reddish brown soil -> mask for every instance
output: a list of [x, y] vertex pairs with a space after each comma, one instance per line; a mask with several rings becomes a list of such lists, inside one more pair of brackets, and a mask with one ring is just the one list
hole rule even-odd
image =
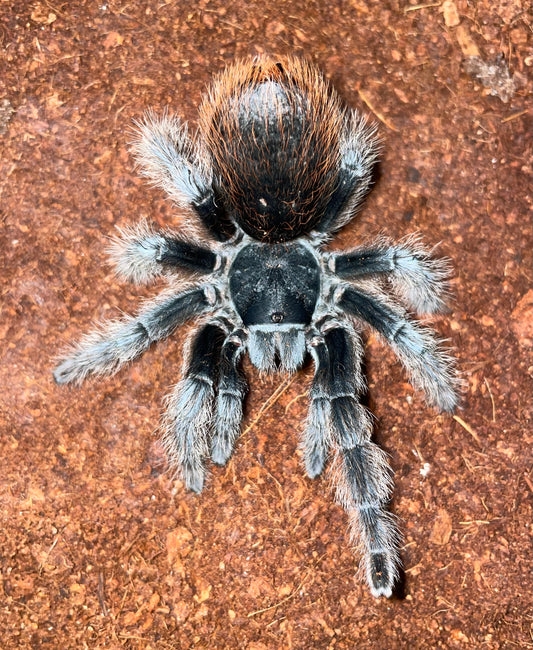
[[[532, 597], [531, 542], [533, 477], [531, 472], [532, 274], [531, 178], [531, 15], [527, 0], [422, 2], [349, 0], [269, 2], [80, 0], [3, 1], [0, 7], [1, 257], [1, 422], [0, 643], [1, 648], [299, 648], [531, 648]], [[457, 277], [452, 311], [434, 322], [455, 347], [467, 385], [458, 419], [433, 413], [410, 387], [392, 353], [371, 338], [368, 344], [368, 375], [378, 440], [389, 453], [396, 473], [393, 507], [404, 532], [405, 583], [402, 598], [375, 601], [355, 574], [356, 563], [346, 536], [346, 517], [331, 497], [327, 479], [309, 481], [302, 470], [298, 442], [312, 368], [303, 369], [270, 408], [267, 400], [286, 378], [263, 379], [246, 364], [251, 386], [242, 438], [227, 469], [214, 469], [204, 493], [196, 498], [167, 476], [155, 429], [164, 395], [179, 376], [187, 327], [113, 378], [64, 389], [52, 382], [53, 357], [94, 321], [136, 309], [140, 296], [154, 292], [118, 283], [106, 262], [106, 237], [146, 215], [161, 225], [177, 225], [185, 218], [137, 176], [128, 153], [128, 128], [149, 107], [170, 109], [193, 122], [201, 93], [213, 74], [236, 57], [262, 52], [303, 54], [319, 66], [349, 104], [370, 113], [379, 124], [385, 145], [380, 178], [363, 212], [334, 241], [337, 247], [349, 247], [382, 231], [396, 238], [416, 230], [453, 259]]]

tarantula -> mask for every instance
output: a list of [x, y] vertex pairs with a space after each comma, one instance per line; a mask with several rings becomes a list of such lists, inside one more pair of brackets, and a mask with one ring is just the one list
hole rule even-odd
[[[90, 374], [111, 374], [189, 319], [204, 317], [192, 343], [183, 377], [169, 396], [164, 422], [164, 443], [171, 465], [180, 469], [186, 487], [199, 494], [204, 484], [206, 459], [223, 466], [231, 456], [240, 429], [247, 386], [239, 365], [245, 350], [258, 370], [295, 372], [310, 354], [316, 366], [311, 386], [309, 414], [301, 441], [306, 471], [311, 479], [320, 475], [333, 449], [336, 457], [337, 494], [349, 516], [353, 538], [361, 540], [368, 583], [374, 596], [391, 596], [399, 568], [399, 534], [387, 507], [393, 481], [385, 453], [371, 440], [371, 417], [360, 401], [364, 391], [362, 329], [369, 327], [394, 349], [414, 386], [423, 390], [430, 403], [451, 413], [457, 404], [457, 382], [453, 360], [430, 330], [416, 322], [411, 315], [442, 311], [447, 293], [448, 261], [435, 259], [413, 235], [397, 244], [383, 239], [346, 252], [326, 252], [323, 248], [333, 233], [350, 220], [369, 189], [379, 149], [376, 129], [355, 111], [344, 108], [338, 96], [312, 66], [296, 59], [261, 58], [235, 64], [217, 77], [201, 106], [198, 136], [191, 138], [179, 118], [148, 113], [139, 127], [133, 149], [144, 173], [181, 207], [188, 207], [215, 242], [208, 244], [182, 233], [154, 230], [145, 224], [122, 232], [111, 248], [118, 275], [140, 284], [164, 276], [169, 288], [131, 317], [106, 324], [84, 337], [61, 362], [54, 373], [57, 383], [80, 382]], [[182, 272], [194, 272], [187, 285], [179, 281]]]

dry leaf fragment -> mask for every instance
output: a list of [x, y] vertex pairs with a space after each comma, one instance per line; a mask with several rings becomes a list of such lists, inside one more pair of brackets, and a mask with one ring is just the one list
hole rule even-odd
[[169, 564], [174, 568], [180, 565], [180, 558], [187, 556], [191, 550], [193, 537], [192, 533], [186, 527], [178, 527], [167, 534], [166, 542], [167, 556]]
[[48, 25], [53, 23], [57, 19], [57, 15], [54, 13], [49, 11], [44, 7], [38, 6], [31, 12], [31, 20], [42, 25]]
[[446, 26], [449, 27], [455, 27], [460, 24], [460, 20], [457, 8], [455, 4], [452, 0], [445, 0], [442, 5], [441, 8]]
[[200, 578], [195, 581], [195, 585], [197, 593], [193, 597], [196, 602], [202, 603], [209, 599], [212, 589], [212, 585], [202, 578]]
[[472, 57], [480, 55], [479, 51], [475, 43], [471, 37], [469, 32], [467, 28], [461, 25], [457, 27], [456, 34], [458, 42], [462, 52], [465, 57]]
[[440, 545], [444, 545], [448, 543], [452, 532], [452, 520], [447, 511], [443, 509], [439, 509], [437, 517], [430, 535], [430, 542]]
[[479, 56], [470, 56], [465, 58], [463, 65], [465, 72], [482, 83], [483, 86], [489, 90], [491, 95], [498, 96], [502, 102], [507, 103], [513, 96], [517, 86], [515, 79], [511, 75], [507, 63], [503, 56], [499, 56], [494, 62], [486, 62]]
[[533, 290], [529, 290], [518, 302], [511, 315], [511, 328], [519, 343], [524, 346], [529, 347], [533, 339]]
[[0, 135], [2, 135], [7, 131], [7, 127], [15, 110], [10, 102], [7, 98], [3, 98], [5, 99], [0, 100]]
[[106, 49], [114, 48], [120, 46], [124, 42], [124, 37], [117, 32], [112, 31], [107, 34], [102, 46]]

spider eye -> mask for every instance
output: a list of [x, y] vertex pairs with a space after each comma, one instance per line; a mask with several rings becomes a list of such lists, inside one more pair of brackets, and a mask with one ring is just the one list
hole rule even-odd
[[282, 322], [284, 318], [284, 314], [281, 312], [274, 312], [271, 314], [271, 318], [272, 322], [277, 323], [278, 323]]

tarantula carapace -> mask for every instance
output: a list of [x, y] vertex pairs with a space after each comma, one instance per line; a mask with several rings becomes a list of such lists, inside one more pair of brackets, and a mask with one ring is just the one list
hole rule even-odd
[[[122, 232], [111, 249], [120, 276], [141, 284], [163, 275], [169, 287], [136, 315], [105, 325], [84, 337], [61, 362], [54, 373], [57, 383], [79, 382], [90, 374], [112, 373], [191, 318], [203, 319], [194, 336], [183, 377], [169, 397], [164, 420], [164, 442], [171, 465], [180, 469], [187, 488], [200, 493], [204, 484], [206, 458], [221, 466], [228, 461], [240, 431], [246, 385], [239, 364], [246, 350], [253, 365], [263, 371], [297, 371], [309, 353], [316, 367], [310, 391], [309, 414], [301, 440], [307, 474], [314, 478], [322, 472], [332, 449], [336, 455], [338, 496], [349, 515], [353, 536], [362, 542], [367, 579], [374, 596], [391, 596], [399, 568], [398, 533], [387, 507], [391, 489], [391, 473], [384, 453], [371, 439], [371, 417], [359, 401], [366, 387], [361, 368], [363, 353], [360, 331], [369, 326], [394, 349], [414, 385], [423, 390], [432, 405], [451, 412], [457, 404], [457, 381], [452, 360], [430, 330], [415, 321], [411, 314], [436, 313], [444, 307], [449, 269], [446, 261], [433, 259], [414, 236], [395, 244], [384, 239], [346, 252], [325, 252], [324, 246], [331, 234], [351, 219], [369, 188], [379, 147], [375, 131], [356, 111], [347, 110], [314, 67], [298, 60], [260, 58], [232, 65], [216, 79], [201, 108], [198, 135], [192, 139], [178, 118], [147, 113], [133, 147], [143, 172], [181, 207], [188, 206], [214, 241], [210, 244], [181, 233], [156, 231], [145, 224]], [[184, 271], [195, 273], [184, 286], [180, 276]]]

